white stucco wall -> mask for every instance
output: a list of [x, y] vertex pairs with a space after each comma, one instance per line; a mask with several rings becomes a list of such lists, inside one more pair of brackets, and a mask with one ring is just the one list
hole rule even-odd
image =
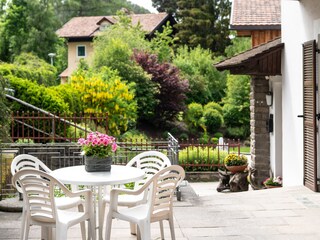
[[282, 103], [281, 105], [282, 99], [282, 76], [273, 76], [275, 77], [270, 77], [269, 82], [270, 87], [269, 88], [273, 93], [273, 103], [270, 109], [270, 114], [273, 114], [273, 132], [270, 133], [270, 163], [272, 171], [275, 176], [283, 176], [282, 165], [282, 108]]
[[282, 95], [283, 145], [283, 180], [285, 186], [299, 185], [303, 185], [303, 119], [296, 116], [303, 114], [302, 67], [302, 44], [307, 41], [314, 39], [317, 34], [315, 31], [315, 20], [320, 17], [320, 0], [303, 0], [299, 1], [287, 0], [282, 0], [281, 4], [282, 28], [282, 40], [285, 44], [282, 59]]
[[302, 87], [302, 47], [301, 45], [304, 39], [301, 21], [302, 21], [302, 15], [299, 1], [282, 0], [281, 4], [282, 30], [282, 40], [285, 44], [285, 45], [282, 57], [282, 117], [283, 123], [282, 127], [283, 139], [282, 146], [283, 144], [283, 182], [284, 186], [299, 185], [303, 185], [303, 127], [302, 119], [296, 116], [303, 114], [302, 109], [303, 104], [302, 101], [303, 96]]

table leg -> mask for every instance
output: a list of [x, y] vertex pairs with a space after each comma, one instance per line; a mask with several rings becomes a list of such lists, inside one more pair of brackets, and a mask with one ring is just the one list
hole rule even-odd
[[[102, 209], [102, 186], [98, 186], [98, 212], [97, 217], [98, 215], [98, 220], [97, 220], [99, 223], [99, 218], [101, 213], [100, 212]], [[103, 240], [103, 226], [100, 226], [99, 224], [99, 240]]]

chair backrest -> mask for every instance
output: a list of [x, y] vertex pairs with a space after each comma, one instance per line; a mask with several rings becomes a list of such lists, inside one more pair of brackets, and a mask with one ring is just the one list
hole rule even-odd
[[56, 223], [56, 209], [54, 197], [54, 191], [55, 187], [61, 188], [63, 192], [69, 191], [65, 186], [49, 174], [44, 172], [40, 170], [32, 169], [25, 169], [17, 172], [13, 175], [12, 182], [13, 186], [21, 188], [23, 196], [24, 202], [24, 206], [26, 213], [32, 220], [40, 222], [49, 223]]
[[[34, 169], [43, 171], [49, 173], [51, 172], [51, 169], [50, 169], [40, 160], [36, 157], [28, 154], [20, 154], [13, 159], [11, 165], [11, 171], [12, 175], [21, 170], [28, 169]], [[22, 190], [18, 184], [15, 188], [19, 191], [18, 192], [22, 193]]]
[[172, 210], [173, 199], [174, 193], [177, 187], [185, 177], [185, 172], [183, 168], [178, 165], [173, 165], [168, 167], [167, 167], [155, 174], [146, 185], [150, 184], [151, 187], [149, 192], [148, 201], [150, 213], [150, 217], [154, 219], [158, 219], [167, 214]]
[[136, 167], [142, 169], [146, 174], [145, 178], [142, 180], [136, 183], [134, 188], [136, 189], [147, 181], [153, 176], [161, 170], [168, 166], [172, 166], [169, 158], [164, 154], [158, 151], [146, 151], [137, 155], [133, 158], [127, 163], [127, 166]]
[[23, 169], [34, 169], [41, 170], [45, 172], [50, 173], [51, 171], [41, 160], [34, 156], [27, 154], [20, 154], [13, 159], [11, 165], [11, 172], [13, 176], [16, 172], [17, 172]]

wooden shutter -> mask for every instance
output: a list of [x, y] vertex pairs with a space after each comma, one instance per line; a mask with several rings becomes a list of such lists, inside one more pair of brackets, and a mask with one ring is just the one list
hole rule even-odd
[[317, 133], [316, 124], [316, 44], [315, 40], [303, 43], [303, 112], [304, 120], [303, 124], [304, 160], [304, 185], [314, 191], [317, 191], [317, 138], [316, 131]]

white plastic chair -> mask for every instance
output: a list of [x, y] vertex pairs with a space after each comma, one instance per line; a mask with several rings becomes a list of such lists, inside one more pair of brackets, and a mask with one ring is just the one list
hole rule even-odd
[[[15, 187], [21, 188], [23, 195], [23, 199], [25, 207], [25, 230], [24, 228], [22, 239], [27, 240], [29, 235], [30, 225], [39, 225], [49, 229], [56, 228], [56, 240], [67, 240], [67, 229], [74, 225], [89, 219], [90, 225], [90, 229], [89, 229], [93, 239], [95, 239], [95, 225], [92, 201], [92, 192], [88, 189], [75, 192], [72, 192], [65, 187], [64, 184], [45, 172], [34, 169], [25, 169], [15, 173], [12, 179], [12, 182]], [[84, 196], [84, 211], [80, 212], [58, 209], [56, 206], [56, 200], [54, 197], [54, 192], [57, 187], [67, 196], [71, 198]]]
[[[164, 239], [163, 225], [162, 220], [168, 220], [170, 225], [171, 237], [174, 240], [175, 236], [173, 218], [173, 211], [172, 207], [173, 203], [173, 196], [176, 188], [185, 177], [185, 173], [182, 167], [176, 165], [172, 165], [158, 172], [150, 179], [138, 190], [132, 190], [116, 188], [112, 189], [110, 193], [111, 200], [106, 221], [106, 227], [105, 240], [109, 240], [111, 233], [112, 219], [115, 218], [137, 224], [138, 228], [138, 239], [147, 240], [151, 239], [150, 223], [160, 221], [161, 239]], [[135, 196], [140, 194], [145, 191], [149, 192], [147, 202], [130, 208], [118, 208], [118, 199], [122, 194], [135, 195]]]
[[[28, 154], [20, 154], [13, 159], [11, 165], [11, 172], [13, 176], [16, 172], [17, 172], [24, 169], [35, 169], [43, 171], [49, 174], [53, 171], [52, 170], [46, 166], [43, 162], [36, 157]], [[60, 197], [55, 199], [57, 208], [61, 209], [62, 210], [77, 207], [80, 212], [83, 211], [84, 206], [83, 205], [83, 199], [82, 201], [80, 197], [68, 198], [70, 197]], [[81, 222], [81, 227], [82, 239], [85, 240], [86, 236], [85, 228], [85, 224]], [[26, 223], [25, 222], [24, 217], [25, 219], [25, 211], [23, 208], [22, 213], [22, 224]], [[21, 231], [21, 235], [22, 237], [24, 231], [25, 227], [26, 226], [22, 225]], [[22, 193], [22, 189], [18, 186], [17, 187], [18, 192]]]
[[[145, 178], [139, 181], [134, 183], [134, 190], [138, 189], [143, 185], [155, 174], [166, 167], [171, 165], [170, 159], [164, 154], [158, 151], [146, 151], [137, 155], [128, 162], [126, 166], [135, 167], [139, 168], [145, 171]], [[119, 196], [118, 203], [119, 206], [133, 207], [141, 203], [146, 202], [146, 197], [147, 197], [146, 193], [143, 193], [139, 195], [123, 195]], [[102, 206], [99, 215], [99, 226], [103, 226], [106, 204], [110, 204], [110, 195], [106, 192], [102, 202]], [[131, 234], [136, 235], [136, 227], [134, 224], [130, 224]]]

